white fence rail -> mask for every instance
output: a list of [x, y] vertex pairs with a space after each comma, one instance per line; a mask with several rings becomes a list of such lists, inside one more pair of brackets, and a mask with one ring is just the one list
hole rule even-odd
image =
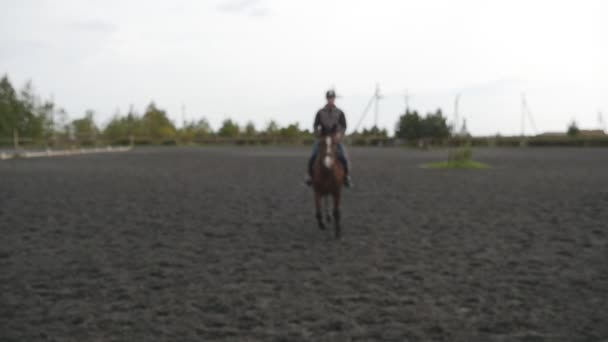
[[48, 149], [44, 151], [33, 151], [17, 150], [10, 152], [0, 152], [0, 160], [6, 160], [16, 158], [36, 158], [45, 157], [68, 156], [88, 154], [109, 153], [126, 152], [131, 150], [132, 146], [124, 147], [118, 147], [106, 146], [108, 147], [85, 148], [57, 150]]

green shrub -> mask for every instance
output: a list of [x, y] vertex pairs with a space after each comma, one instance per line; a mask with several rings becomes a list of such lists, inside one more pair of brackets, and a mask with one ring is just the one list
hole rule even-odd
[[448, 163], [458, 163], [467, 162], [472, 160], [472, 149], [469, 143], [467, 145], [458, 148], [452, 149], [448, 152]]
[[472, 160], [472, 154], [473, 156], [472, 148], [470, 142], [467, 145], [453, 149], [448, 152], [448, 160], [443, 162], [431, 163], [424, 165], [424, 167], [429, 168], [452, 169], [481, 169], [488, 168], [487, 164], [482, 163]]

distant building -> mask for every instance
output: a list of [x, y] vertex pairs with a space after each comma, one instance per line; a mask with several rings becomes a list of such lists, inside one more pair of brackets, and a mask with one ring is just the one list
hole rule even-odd
[[580, 130], [578, 134], [579, 136], [596, 137], [606, 136], [606, 134], [603, 130], [597, 129], [593, 130]]
[[565, 132], [546, 132], [539, 134], [536, 136], [543, 137], [563, 137], [567, 136], [567, 133]]

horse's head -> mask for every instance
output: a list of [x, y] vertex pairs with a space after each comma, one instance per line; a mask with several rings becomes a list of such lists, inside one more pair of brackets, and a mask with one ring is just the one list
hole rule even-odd
[[320, 143], [320, 147], [319, 151], [323, 167], [327, 169], [331, 169], [335, 162], [336, 158], [337, 138], [335, 134], [325, 135], [321, 136]]

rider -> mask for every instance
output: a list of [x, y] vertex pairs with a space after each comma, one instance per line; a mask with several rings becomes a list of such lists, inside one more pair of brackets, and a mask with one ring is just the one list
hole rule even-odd
[[[339, 139], [343, 136], [347, 128], [346, 119], [343, 111], [335, 106], [335, 101], [336, 95], [334, 90], [328, 90], [326, 93], [327, 104], [317, 112], [314, 122], [314, 133], [319, 138], [322, 134], [335, 133], [339, 134]], [[352, 185], [349, 173], [349, 164], [347, 160], [344, 148], [342, 144], [338, 142], [337, 149], [337, 158], [343, 163], [345, 174], [344, 185], [349, 188]], [[319, 142], [317, 139], [313, 146], [313, 151], [308, 163], [308, 175], [305, 182], [310, 186], [312, 183], [312, 175], [313, 165], [318, 153], [319, 147]]]

